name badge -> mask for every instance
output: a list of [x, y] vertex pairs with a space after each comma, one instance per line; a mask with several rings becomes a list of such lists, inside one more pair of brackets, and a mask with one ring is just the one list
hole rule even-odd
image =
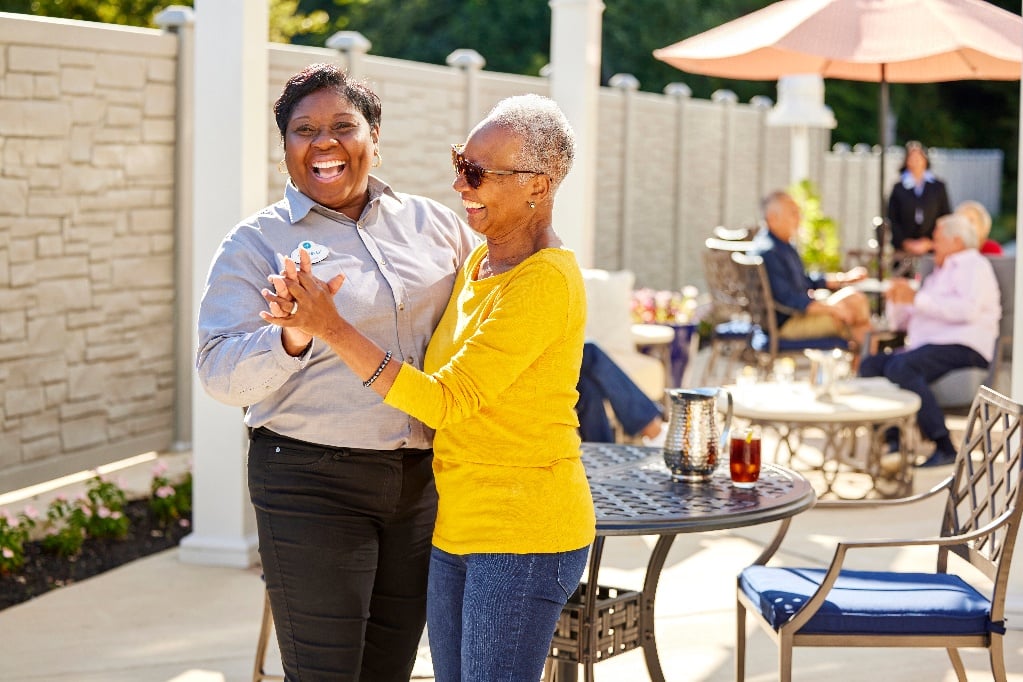
[[325, 246], [316, 243], [310, 240], [303, 240], [291, 254], [291, 258], [295, 263], [299, 263], [300, 259], [299, 254], [301, 249], [305, 249], [309, 254], [311, 263], [315, 264], [327, 258], [329, 251]]

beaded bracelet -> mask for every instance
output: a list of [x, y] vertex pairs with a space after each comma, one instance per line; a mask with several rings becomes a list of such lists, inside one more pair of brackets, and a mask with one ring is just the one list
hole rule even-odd
[[385, 354], [385, 355], [381, 363], [372, 376], [367, 380], [363, 382], [363, 386], [367, 388], [373, 384], [381, 374], [391, 359], [392, 357], [392, 353], [389, 349]]

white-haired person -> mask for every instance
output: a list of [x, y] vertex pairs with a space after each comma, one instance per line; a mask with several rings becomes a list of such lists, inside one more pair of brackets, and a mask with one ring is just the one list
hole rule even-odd
[[989, 237], [992, 225], [992, 219], [984, 205], [974, 200], [966, 200], [961, 202], [955, 207], [954, 212], [966, 216], [973, 225], [978, 234], [978, 251], [985, 255], [1004, 255], [1001, 245]]
[[[893, 353], [872, 355], [862, 361], [859, 370], [860, 376], [883, 376], [902, 388], [916, 393], [922, 399], [917, 422], [922, 435], [935, 443], [935, 450], [920, 466], [938, 466], [953, 463], [955, 451], [942, 411], [928, 385], [953, 369], [964, 367], [987, 367], [992, 358], [1001, 315], [1000, 291], [992, 266], [977, 250], [977, 232], [966, 217], [951, 213], [938, 219], [933, 236], [935, 270], [923, 279], [918, 292], [904, 279], [895, 279], [886, 294], [886, 313], [894, 328], [906, 331], [907, 345]], [[897, 435], [889, 431], [889, 446], [898, 447]]]
[[326, 283], [309, 273], [309, 255], [301, 251], [298, 266], [286, 260], [284, 297], [264, 290], [270, 309], [262, 319], [287, 328], [299, 328], [325, 342], [386, 404], [410, 414], [436, 429], [433, 464], [439, 499], [428, 585], [427, 614], [431, 654], [437, 681], [539, 679], [560, 612], [580, 580], [595, 531], [595, 513], [580, 453], [575, 406], [584, 339], [586, 302], [582, 277], [573, 252], [565, 248], [553, 225], [554, 196], [574, 157], [574, 134], [554, 101], [533, 94], [504, 99], [471, 131], [465, 145], [453, 145], [454, 189], [460, 194], [469, 225], [486, 238], [460, 269], [449, 304], [429, 344], [422, 369], [393, 358], [400, 348], [382, 346], [350, 322], [350, 310], [334, 294], [347, 288], [343, 274]]

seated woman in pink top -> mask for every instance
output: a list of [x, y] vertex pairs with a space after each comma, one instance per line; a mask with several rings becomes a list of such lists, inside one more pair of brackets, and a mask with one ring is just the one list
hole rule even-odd
[[[902, 388], [917, 393], [922, 401], [916, 421], [923, 436], [936, 444], [933, 454], [919, 466], [936, 466], [954, 463], [955, 453], [943, 413], [928, 385], [951, 370], [963, 367], [986, 368], [992, 359], [1001, 316], [1000, 289], [990, 261], [977, 251], [978, 234], [964, 215], [948, 214], [938, 219], [933, 238], [936, 269], [923, 280], [918, 291], [914, 290], [905, 279], [895, 279], [886, 293], [888, 318], [894, 327], [907, 332], [907, 345], [895, 353], [871, 355], [862, 361], [859, 371], [861, 376], [884, 376]], [[898, 444], [890, 440], [889, 444], [895, 448]]]

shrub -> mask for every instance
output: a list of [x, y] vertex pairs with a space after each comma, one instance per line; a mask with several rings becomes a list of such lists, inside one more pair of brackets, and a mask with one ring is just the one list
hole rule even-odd
[[34, 517], [34, 511], [29, 506], [25, 512], [16, 517], [11, 514], [6, 510], [0, 510], [0, 575], [16, 572], [24, 565], [24, 545], [28, 541], [30, 531], [35, 524]]
[[166, 474], [167, 468], [165, 464], [159, 463], [154, 467], [149, 502], [150, 509], [157, 518], [162, 526], [167, 526], [172, 522], [180, 519], [191, 510], [192, 484], [192, 477], [191, 472], [186, 473], [184, 480], [176, 484], [172, 484]]

